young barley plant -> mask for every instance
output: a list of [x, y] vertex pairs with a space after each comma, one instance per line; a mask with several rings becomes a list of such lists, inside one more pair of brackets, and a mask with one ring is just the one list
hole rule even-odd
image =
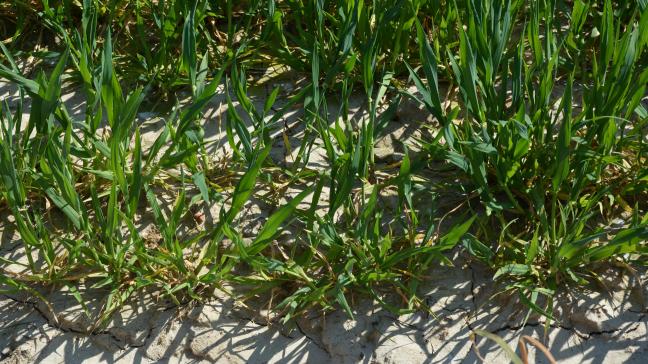
[[[418, 37], [422, 64], [427, 80], [423, 81], [411, 66], [410, 73], [422, 96], [421, 101], [441, 124], [440, 138], [424, 144], [434, 158], [441, 156], [460, 170], [471, 182], [485, 212], [481, 231], [467, 236], [463, 243], [471, 252], [497, 269], [494, 278], [509, 278], [507, 289], [517, 291], [521, 300], [540, 313], [551, 316], [552, 300], [545, 300], [545, 308], [538, 305], [538, 295], [552, 296], [567, 284], [583, 284], [597, 277], [593, 263], [612, 260], [632, 261], [645, 252], [648, 229], [645, 205], [637, 199], [642, 183], [638, 174], [646, 160], [639, 155], [645, 134], [640, 101], [644, 95], [648, 74], [640, 62], [645, 56], [647, 13], [637, 8], [626, 24], [613, 19], [611, 2], [606, 0], [597, 27], [602, 32], [596, 48], [602, 51], [578, 47], [574, 40], [582, 26], [590, 5], [578, 2], [573, 12], [568, 35], [561, 37], [555, 3], [533, 2], [526, 10], [527, 21], [523, 22], [517, 5], [509, 1], [474, 2], [458, 19], [459, 45], [435, 52], [421, 26]], [[450, 64], [461, 103], [452, 110], [443, 109], [437, 85], [437, 68], [440, 63]], [[609, 226], [610, 210], [622, 208], [630, 214], [623, 228]], [[588, 54], [586, 69], [577, 64], [562, 64], [566, 52]], [[484, 221], [499, 222], [496, 230]], [[522, 24], [516, 35], [513, 31], [513, 24]], [[575, 85], [575, 79], [586, 81]]]

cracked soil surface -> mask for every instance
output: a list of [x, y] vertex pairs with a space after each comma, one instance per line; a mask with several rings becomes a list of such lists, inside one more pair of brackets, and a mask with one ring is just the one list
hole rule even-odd
[[[481, 362], [480, 356], [490, 363], [506, 362], [506, 354], [496, 343], [472, 334], [474, 329], [486, 330], [503, 338], [514, 348], [522, 334], [534, 337], [541, 341], [560, 363], [643, 363], [648, 355], [648, 319], [643, 301], [646, 291], [642, 277], [615, 271], [608, 272], [607, 286], [616, 288], [598, 293], [566, 294], [559, 297], [554, 313], [556, 320], [546, 325], [546, 320], [531, 313], [512, 296], [496, 295], [494, 285], [478, 277], [489, 277], [483, 269], [466, 262], [461, 266], [435, 268], [429, 276], [442, 277], [425, 288], [425, 300], [432, 312], [397, 316], [383, 309], [375, 302], [359, 300], [355, 302], [354, 321], [341, 311], [314, 313], [286, 325], [268, 319], [263, 310], [244, 307], [224, 297], [214, 299], [209, 303], [178, 306], [142, 296], [131, 302], [113, 316], [105, 328], [93, 327], [91, 300], [87, 308], [89, 317], [69, 293], [59, 291], [48, 296], [51, 308], [31, 298], [9, 295], [0, 296], [0, 363], [44, 362], [48, 363], [103, 362], [254, 363], [282, 362], [291, 363], [466, 363]], [[542, 353], [530, 346], [529, 362], [547, 362]]]

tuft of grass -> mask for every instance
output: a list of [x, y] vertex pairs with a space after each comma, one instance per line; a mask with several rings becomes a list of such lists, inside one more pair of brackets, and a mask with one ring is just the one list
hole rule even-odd
[[[477, 6], [458, 18], [459, 49], [446, 49], [447, 61], [439, 54], [441, 62], [450, 64], [461, 102], [454, 110], [444, 112], [436, 83], [437, 60], [426, 37], [419, 31], [419, 40], [427, 84], [410, 68], [411, 75], [423, 96], [421, 101], [444, 126], [442, 137], [423, 144], [436, 157], [440, 156], [458, 168], [471, 182], [489, 220], [499, 228], [491, 229], [484, 223], [478, 235], [468, 235], [464, 243], [469, 250], [496, 269], [495, 278], [508, 277], [508, 289], [518, 292], [521, 299], [537, 312], [550, 316], [552, 301], [548, 300], [545, 309], [537, 305], [539, 295], [553, 296], [558, 289], [566, 284], [583, 284], [598, 277], [589, 267], [600, 261], [636, 258], [645, 252], [648, 215], [641, 216], [637, 190], [637, 172], [645, 161], [638, 157], [645, 135], [638, 106], [645, 92], [646, 71], [641, 64], [645, 43], [638, 40], [646, 27], [646, 13], [635, 12], [628, 23], [613, 19], [611, 1], [605, 2], [600, 23], [594, 25], [603, 32], [596, 47], [604, 51], [591, 58], [593, 83], [574, 86], [574, 79], [588, 77], [577, 64], [559, 65], [574, 32], [561, 39], [554, 30], [559, 26], [555, 8], [548, 4], [532, 3], [520, 33], [527, 36], [513, 42], [511, 24], [522, 23], [512, 2], [489, 1]], [[609, 225], [615, 201], [633, 201], [634, 207], [626, 202], [623, 206], [631, 215], [620, 230]], [[624, 33], [612, 31], [623, 26], [628, 27]], [[538, 40], [541, 33], [544, 37], [544, 45]], [[638, 85], [630, 79], [642, 80]], [[578, 7], [575, 12], [586, 11]]]

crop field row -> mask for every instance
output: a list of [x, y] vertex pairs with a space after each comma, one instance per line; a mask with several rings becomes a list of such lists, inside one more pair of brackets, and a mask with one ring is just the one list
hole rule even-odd
[[[448, 252], [458, 250], [486, 266], [502, 293], [513, 294], [534, 313], [552, 319], [556, 295], [565, 290], [584, 290], [597, 285], [605, 268], [615, 267], [630, 275], [648, 263], [648, 1], [520, 0], [244, 0], [14, 0], [0, 3], [0, 81], [16, 93], [3, 99], [0, 109], [0, 214], [16, 232], [15, 247], [0, 254], [0, 292], [24, 292], [48, 302], [43, 292], [65, 288], [84, 306], [87, 291], [106, 290], [97, 328], [137, 292], [153, 292], [178, 304], [209, 299], [217, 289], [243, 302], [261, 297], [285, 323], [309, 310], [343, 309], [350, 317], [355, 296], [370, 297], [396, 314], [429, 309], [417, 293], [421, 283], [435, 284], [427, 272], [433, 266], [454, 264]], [[67, 109], [66, 98], [71, 89], [81, 99], [78, 110]], [[246, 210], [261, 210], [260, 221], [251, 222]]]

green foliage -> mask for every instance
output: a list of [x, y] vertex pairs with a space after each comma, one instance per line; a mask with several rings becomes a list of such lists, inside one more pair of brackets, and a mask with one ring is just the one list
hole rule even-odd
[[[493, 268], [493, 276], [536, 312], [552, 317], [552, 296], [568, 284], [581, 285], [597, 277], [594, 265], [614, 261], [645, 265], [648, 235], [648, 172], [646, 135], [648, 116], [646, 109], [648, 14], [644, 2], [477, 0], [388, 0], [112, 1], [15, 1], [0, 5], [0, 79], [19, 88], [17, 101], [2, 101], [0, 151], [1, 203], [14, 218], [28, 262], [0, 262], [0, 290], [26, 290], [42, 299], [35, 287], [49, 285], [75, 288], [78, 283], [110, 289], [100, 323], [144, 287], [158, 290], [176, 302], [208, 297], [211, 291], [230, 285], [245, 288], [231, 293], [240, 299], [281, 292], [276, 309], [286, 321], [308, 309], [340, 307], [352, 316], [352, 294], [367, 294], [397, 313], [425, 308], [416, 291], [432, 264], [452, 263], [446, 254], [458, 245]], [[402, 142], [403, 157], [391, 165], [377, 159], [375, 144], [388, 134], [404, 98], [420, 103], [436, 121], [421, 123], [422, 136], [415, 145]], [[225, 161], [215, 161], [203, 129], [206, 108], [218, 95], [224, 99]], [[245, 209], [252, 199], [270, 206], [272, 212], [253, 237], [245, 236]], [[162, 126], [152, 143], [145, 141], [139, 111], [164, 111]], [[76, 87], [85, 97], [83, 121], [71, 116], [61, 96], [64, 87]], [[301, 79], [296, 91], [286, 94], [272, 83], [283, 76], [270, 70], [285, 70]], [[296, 126], [300, 131], [298, 145], [290, 145], [285, 117], [300, 108]], [[451, 181], [427, 178], [432, 161], [452, 171]], [[146, 219], [152, 220], [161, 237], [154, 241], [140, 229]], [[281, 138], [292, 163], [279, 163], [273, 156]], [[459, 209], [448, 212], [436, 206], [459, 194]], [[260, 104], [251, 91], [259, 83], [272, 89]], [[351, 112], [352, 95], [365, 97], [356, 117]], [[316, 150], [324, 156], [324, 167], [314, 167], [311, 159]], [[218, 211], [209, 223], [200, 224], [206, 210]], [[27, 270], [19, 274], [3, 268], [16, 263]], [[622, 227], [611, 222], [623, 215]]]

